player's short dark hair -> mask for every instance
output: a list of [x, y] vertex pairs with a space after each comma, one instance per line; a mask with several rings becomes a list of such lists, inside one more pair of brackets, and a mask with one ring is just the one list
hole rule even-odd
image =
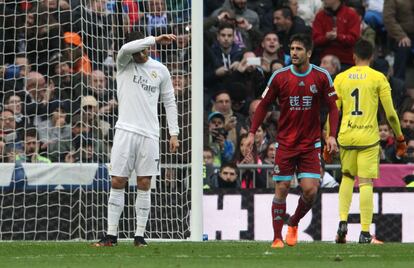
[[313, 49], [313, 42], [311, 37], [309, 34], [301, 33], [297, 33], [299, 34], [294, 34], [290, 39], [290, 45], [294, 42], [298, 42], [303, 44], [307, 52], [308, 51], [312, 51]]
[[360, 38], [356, 43], [354, 47], [354, 54], [360, 59], [365, 60], [369, 60], [372, 56], [374, 52], [374, 49], [372, 44], [368, 41], [364, 39]]
[[137, 40], [145, 38], [144, 34], [138, 31], [133, 31], [131, 32], [130, 32], [126, 34], [125, 43], [126, 43]]
[[220, 172], [222, 172], [224, 168], [228, 167], [234, 169], [237, 175], [239, 174], [239, 171], [237, 166], [236, 163], [232, 162], [225, 162], [221, 164], [220, 168]]

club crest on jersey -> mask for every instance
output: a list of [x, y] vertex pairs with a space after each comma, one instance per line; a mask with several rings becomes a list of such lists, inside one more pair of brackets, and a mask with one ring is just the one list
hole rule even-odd
[[151, 77], [154, 79], [158, 78], [157, 77], [157, 75], [156, 71], [152, 71], [151, 73]]
[[318, 91], [315, 84], [312, 84], [310, 87], [310, 89], [311, 93], [316, 94]]
[[279, 174], [280, 173], [280, 169], [278, 165], [275, 165], [273, 169], [273, 173], [275, 174]]

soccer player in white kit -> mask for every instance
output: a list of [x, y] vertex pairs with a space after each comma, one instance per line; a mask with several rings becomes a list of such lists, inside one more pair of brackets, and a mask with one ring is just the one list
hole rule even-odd
[[125, 187], [132, 171], [135, 170], [137, 177], [137, 197], [135, 206], [137, 223], [134, 241], [134, 246], [146, 246], [147, 244], [143, 237], [151, 208], [150, 187], [152, 175], [160, 175], [159, 144], [159, 126], [157, 106], [160, 95], [166, 111], [170, 137], [169, 146], [170, 152], [175, 152], [179, 146], [177, 136], [179, 132], [177, 116], [177, 109], [173, 87], [168, 69], [162, 64], [148, 56], [148, 48], [156, 43], [167, 44], [176, 40], [176, 36], [171, 34], [160, 35], [156, 37], [150, 36], [145, 38], [140, 32], [132, 32], [127, 35], [126, 41], [119, 51], [117, 57], [117, 90], [119, 117], [115, 126], [116, 130], [111, 156], [110, 173], [112, 180], [110, 194], [108, 202], [108, 227], [106, 236], [94, 245], [99, 246], [113, 246], [117, 244], [118, 227], [120, 216], [124, 207]]

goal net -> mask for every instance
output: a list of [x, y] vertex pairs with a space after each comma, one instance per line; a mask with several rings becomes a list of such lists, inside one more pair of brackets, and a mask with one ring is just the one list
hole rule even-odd
[[[150, 56], [167, 66], [171, 74], [178, 106], [181, 148], [174, 155], [168, 152], [168, 130], [164, 108], [159, 104], [160, 128], [161, 176], [152, 179], [152, 207], [145, 234], [149, 238], [174, 239], [187, 239], [190, 235], [190, 164], [191, 110], [190, 69], [191, 49], [190, 39], [191, 23], [190, 0], [77, 0], [16, 0], [12, 1], [0, 1], [0, 87], [1, 113], [0, 124], [0, 240], [42, 240], [99, 239], [106, 231], [107, 204], [110, 186], [108, 166], [117, 117], [116, 78], [116, 54], [122, 44], [126, 33], [135, 30], [141, 31], [146, 35], [157, 35], [165, 33], [175, 33], [178, 37], [177, 42], [168, 46], [155, 46], [150, 49]], [[133, 238], [135, 230], [135, 214], [136, 180], [132, 175], [126, 190], [125, 206], [119, 226], [119, 238]]]

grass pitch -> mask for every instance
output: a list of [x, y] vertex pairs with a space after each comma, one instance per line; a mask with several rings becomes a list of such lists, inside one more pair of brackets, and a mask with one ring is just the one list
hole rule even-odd
[[382, 245], [364, 245], [354, 244], [338, 245], [331, 243], [316, 242], [312, 243], [299, 243], [296, 247], [277, 250], [272, 249], [269, 242], [210, 242], [177, 242], [173, 243], [159, 242], [151, 242], [147, 248], [135, 248], [131, 242], [121, 242], [117, 247], [109, 248], [92, 248], [88, 242], [0, 242], [0, 267], [89, 267], [155, 267], [159, 268], [168, 267], [223, 267], [227, 268], [234, 267], [240, 268], [245, 267], [253, 268], [258, 267], [315, 267], [319, 268], [328, 267], [358, 267], [369, 268], [390, 267], [394, 268], [403, 267], [414, 267], [414, 244], [391, 243]]

